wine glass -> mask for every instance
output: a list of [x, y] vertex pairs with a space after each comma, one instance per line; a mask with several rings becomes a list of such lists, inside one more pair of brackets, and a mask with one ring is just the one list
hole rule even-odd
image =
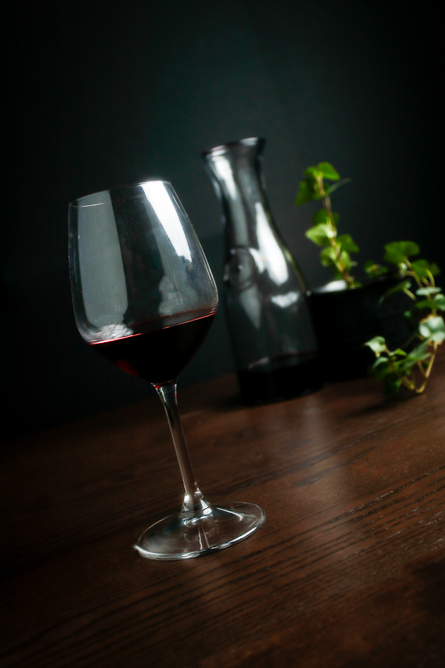
[[187, 215], [170, 183], [161, 181], [148, 181], [82, 197], [69, 205], [69, 257], [73, 304], [77, 326], [82, 337], [94, 350], [127, 372], [149, 381], [155, 388], [165, 409], [185, 489], [182, 510], [160, 520], [145, 531], [134, 546], [143, 557], [168, 560], [190, 558], [225, 548], [247, 537], [261, 526], [266, 515], [256, 504], [238, 502], [227, 508], [211, 505], [198, 488], [190, 460], [177, 406], [177, 378], [196, 353], [207, 333], [217, 309], [218, 299], [217, 288], [205, 256]]

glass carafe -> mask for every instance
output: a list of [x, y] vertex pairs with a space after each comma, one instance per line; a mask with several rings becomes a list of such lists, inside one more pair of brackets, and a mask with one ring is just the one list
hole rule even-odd
[[316, 343], [307, 303], [305, 282], [289, 250], [284, 243], [275, 225], [267, 199], [261, 167], [261, 154], [266, 140], [258, 138], [248, 138], [217, 147], [203, 153], [203, 158], [221, 204], [225, 231], [224, 287], [223, 298], [243, 402], [249, 404], [283, 400], [311, 391], [321, 385], [323, 381]]

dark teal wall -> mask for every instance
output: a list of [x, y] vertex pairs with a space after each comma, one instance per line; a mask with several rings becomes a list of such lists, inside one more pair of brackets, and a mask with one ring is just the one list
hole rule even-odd
[[[382, 245], [389, 240], [411, 238], [419, 242], [427, 257], [445, 265], [444, 253], [437, 240], [442, 228], [443, 135], [440, 102], [443, 60], [439, 39], [439, 16], [418, 7], [378, 2], [299, 2], [234, 0], [218, 3], [192, 1], [130, 2], [40, 2], [21, 5], [17, 21], [17, 194], [14, 200], [14, 220], [4, 222], [5, 244], [3, 271], [8, 349], [4, 373], [12, 406], [21, 405], [21, 417], [12, 421], [13, 436], [145, 397], [152, 389], [96, 357], [81, 343], [72, 318], [67, 269], [67, 203], [76, 197], [125, 183], [156, 177], [172, 181], [204, 245], [219, 282], [222, 262], [222, 233], [218, 203], [199, 157], [201, 151], [223, 142], [249, 136], [266, 136], [265, 167], [269, 196], [277, 223], [311, 286], [328, 277], [318, 264], [317, 251], [304, 237], [311, 211], [293, 206], [299, 177], [306, 166], [325, 159], [333, 163], [342, 175], [352, 177], [352, 183], [337, 193], [335, 208], [340, 212], [342, 229], [351, 233], [363, 250], [359, 259], [379, 258]], [[184, 377], [185, 383], [231, 371], [232, 363], [222, 312], [203, 347]]]

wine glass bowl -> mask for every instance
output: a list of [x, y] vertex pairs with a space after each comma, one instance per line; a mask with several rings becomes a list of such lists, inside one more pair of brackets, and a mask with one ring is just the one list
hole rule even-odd
[[135, 547], [142, 556], [155, 559], [180, 559], [193, 557], [227, 547], [253, 533], [264, 521], [264, 512], [254, 504], [237, 503], [228, 508], [212, 506], [203, 496], [196, 483], [177, 407], [177, 378], [202, 344], [217, 310], [218, 296], [216, 285], [201, 246], [186, 213], [170, 183], [162, 181], [148, 181], [82, 197], [69, 205], [69, 260], [73, 303], [76, 323], [82, 337], [94, 350], [126, 372], [149, 381], [155, 388], [165, 408], [185, 489], [184, 503], [180, 512], [162, 519], [142, 534]]
[[81, 198], [69, 205], [69, 244], [72, 292], [76, 322], [81, 335], [90, 345], [163, 329], [214, 314], [218, 303], [217, 289], [207, 261], [189, 220], [171, 185], [159, 180], [102, 192]]

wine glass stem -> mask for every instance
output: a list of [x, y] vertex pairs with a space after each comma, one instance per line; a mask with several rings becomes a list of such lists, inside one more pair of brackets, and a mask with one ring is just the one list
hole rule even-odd
[[176, 453], [183, 481], [185, 492], [183, 507], [182, 512], [205, 511], [207, 507], [210, 509], [209, 505], [205, 500], [197, 485], [190, 458], [177, 404], [177, 382], [172, 382], [155, 388], [163, 404], [167, 417]]

